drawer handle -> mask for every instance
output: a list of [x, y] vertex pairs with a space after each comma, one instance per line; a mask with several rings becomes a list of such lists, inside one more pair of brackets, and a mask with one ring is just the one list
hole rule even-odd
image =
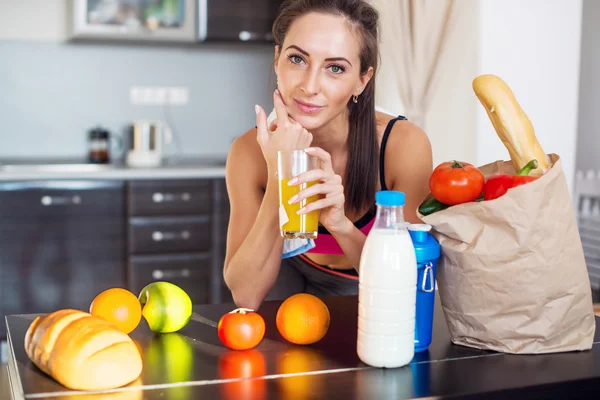
[[191, 276], [191, 272], [189, 269], [185, 268], [184, 269], [178, 270], [172, 270], [174, 271], [169, 270], [165, 271], [158, 269], [152, 271], [152, 276], [154, 279], [173, 278], [177, 278], [179, 277], [186, 278]]
[[59, 205], [72, 204], [76, 205], [81, 204], [82, 200], [80, 196], [76, 195], [68, 198], [67, 196], [62, 197], [42, 196], [40, 201], [43, 206]]
[[152, 239], [157, 242], [159, 242], [165, 240], [175, 240], [179, 239], [188, 240], [191, 236], [190, 232], [186, 230], [185, 230], [178, 233], [176, 232], [168, 232], [154, 231], [152, 234]]
[[152, 198], [154, 203], [171, 202], [180, 199], [185, 202], [187, 202], [191, 200], [191, 194], [187, 192], [184, 192], [179, 194], [167, 193], [163, 193], [157, 192], [153, 194]]

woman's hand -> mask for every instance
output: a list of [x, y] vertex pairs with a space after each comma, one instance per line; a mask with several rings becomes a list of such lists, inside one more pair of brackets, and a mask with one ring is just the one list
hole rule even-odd
[[278, 90], [274, 91], [274, 104], [277, 117], [277, 122], [275, 132], [270, 132], [268, 128], [267, 115], [261, 106], [256, 105], [257, 138], [268, 167], [270, 171], [277, 171], [277, 152], [281, 150], [301, 150], [307, 148], [312, 142], [312, 134], [302, 127], [299, 123], [288, 116], [285, 106]]
[[309, 155], [317, 157], [321, 162], [321, 168], [308, 171], [299, 175], [294, 179], [290, 180], [290, 184], [295, 185], [311, 182], [316, 182], [315, 184], [299, 192], [296, 196], [291, 199], [292, 203], [300, 202], [307, 198], [317, 195], [320, 199], [307, 205], [299, 210], [299, 213], [304, 214], [314, 210], [320, 210], [319, 221], [330, 233], [340, 233], [346, 231], [352, 222], [345, 216], [345, 202], [344, 189], [341, 176], [334, 172], [330, 154], [321, 148], [309, 148], [305, 150]]

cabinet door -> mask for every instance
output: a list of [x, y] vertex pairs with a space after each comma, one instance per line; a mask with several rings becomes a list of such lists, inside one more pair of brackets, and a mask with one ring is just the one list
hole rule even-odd
[[218, 303], [227, 302], [232, 302], [232, 295], [223, 278], [223, 271], [226, 253], [227, 238], [230, 210], [228, 195], [225, 182], [225, 179], [216, 179], [214, 182], [215, 201], [214, 216], [214, 223], [215, 227], [214, 232], [214, 255], [215, 259], [214, 278], [213, 282], [215, 295], [213, 301]]
[[212, 207], [212, 188], [211, 181], [207, 179], [199, 179], [197, 180], [147, 181], [136, 181], [128, 183], [128, 205], [129, 215], [134, 217], [145, 216], [169, 216], [202, 215], [209, 214]]
[[198, 0], [198, 40], [203, 41], [242, 41], [269, 42], [273, 41], [272, 32], [272, 26], [283, 0]]
[[184, 252], [192, 252], [209, 251], [211, 248], [211, 222], [209, 216], [195, 216], [191, 217], [170, 217], [160, 218], [156, 217], [142, 218], [131, 218], [129, 221], [129, 252], [132, 254], [150, 254]]
[[204, 254], [194, 254], [146, 256], [130, 256], [129, 269], [130, 273], [129, 282], [130, 290], [137, 294], [149, 283], [157, 281], [167, 281], [179, 286], [189, 295], [192, 300], [193, 304], [205, 304], [209, 303], [210, 290], [211, 258], [209, 253]]
[[[49, 181], [36, 182], [0, 183], [0, 315], [22, 313], [43, 313], [70, 307], [87, 311], [92, 300], [100, 291], [113, 287], [125, 287], [126, 268], [125, 239], [125, 201], [124, 186], [121, 182], [85, 181]], [[0, 336], [5, 336], [5, 325], [0, 323]]]

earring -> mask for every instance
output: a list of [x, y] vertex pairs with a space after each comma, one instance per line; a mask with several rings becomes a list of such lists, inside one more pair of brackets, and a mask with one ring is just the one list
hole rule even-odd
[[353, 95], [352, 99], [354, 103], [358, 103], [358, 95]]

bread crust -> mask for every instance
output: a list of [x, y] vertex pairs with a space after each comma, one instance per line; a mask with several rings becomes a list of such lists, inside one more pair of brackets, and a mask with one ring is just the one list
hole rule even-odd
[[140, 352], [131, 338], [107, 320], [78, 310], [63, 309], [43, 316], [36, 317], [27, 330], [24, 341], [25, 351], [30, 360], [41, 370], [69, 389], [78, 390], [100, 390], [117, 388], [133, 382], [142, 374], [142, 361]]
[[486, 73], [475, 78], [472, 84], [474, 91], [487, 113], [497, 134], [507, 149], [513, 164], [517, 172], [523, 168], [531, 159], [536, 159], [538, 163], [538, 168], [531, 171], [530, 176], [540, 176], [547, 172], [551, 165], [550, 160], [537, 139], [532, 123], [517, 101], [510, 87], [498, 76]]

